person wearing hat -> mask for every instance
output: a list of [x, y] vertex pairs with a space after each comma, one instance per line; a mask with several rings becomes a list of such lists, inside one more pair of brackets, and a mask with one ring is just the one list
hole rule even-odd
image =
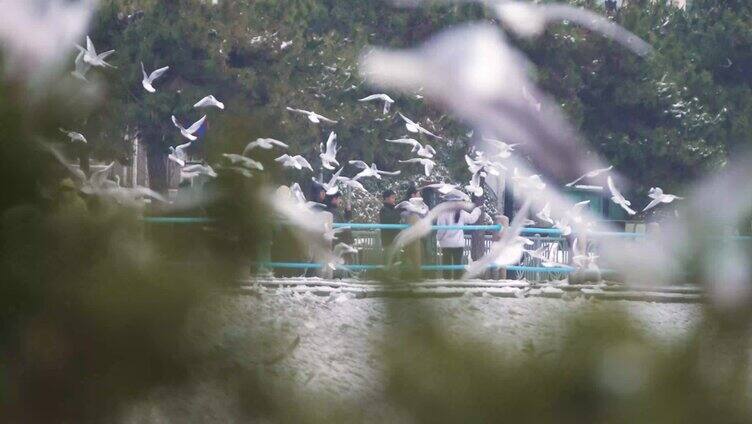
[[[437, 230], [437, 238], [442, 254], [442, 265], [462, 265], [462, 259], [465, 245], [464, 234], [464, 230], [460, 229]], [[476, 222], [479, 218], [481, 214], [481, 209], [476, 206], [470, 214], [464, 210], [460, 209], [445, 212], [438, 216], [437, 221], [437, 225], [456, 225], [461, 226]], [[463, 273], [461, 269], [443, 270], [443, 275], [445, 279], [459, 279]], [[457, 193], [450, 193], [444, 197], [445, 201], [466, 201], [466, 194], [464, 197]]]
[[[383, 205], [379, 212], [379, 222], [382, 224], [399, 224], [401, 221], [401, 216], [399, 211], [395, 208], [396, 202], [396, 193], [392, 190], [387, 189], [382, 194]], [[381, 229], [381, 243], [383, 249], [387, 249], [393, 242], [399, 231], [398, 229]]]

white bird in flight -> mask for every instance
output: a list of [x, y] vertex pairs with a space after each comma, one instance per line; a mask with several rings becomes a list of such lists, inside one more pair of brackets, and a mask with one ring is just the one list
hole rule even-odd
[[636, 213], [631, 207], [631, 202], [624, 197], [614, 185], [612, 177], [609, 175], [607, 178], [607, 185], [609, 189], [612, 196], [611, 200], [622, 208], [630, 215], [635, 215]]
[[472, 175], [469, 184], [465, 186], [465, 189], [472, 194], [477, 197], [483, 196], [484, 191], [480, 179], [481, 177], [485, 177], [485, 174], [481, 173], [476, 173]]
[[433, 137], [438, 139], [442, 139], [442, 138], [434, 134], [417, 123], [411, 120], [405, 116], [401, 113], [398, 114], [403, 120], [405, 122], [405, 126], [408, 131], [412, 133], [425, 134]]
[[388, 175], [392, 176], [399, 175], [402, 171], [395, 171], [391, 172], [387, 171], [382, 171], [378, 169], [375, 163], [372, 163], [370, 166], [364, 162], [359, 160], [352, 160], [347, 163], [363, 170], [353, 178], [358, 179], [372, 177], [379, 179], [381, 179], [381, 175]]
[[173, 123], [175, 127], [179, 129], [181, 134], [186, 138], [191, 141], [195, 141], [198, 137], [194, 135], [198, 130], [202, 126], [206, 119], [206, 114], [200, 119], [187, 128], [184, 128], [177, 120], [173, 114], [171, 117]]
[[590, 200], [586, 200], [579, 202], [575, 203], [571, 209], [567, 213], [570, 220], [578, 224], [583, 223], [583, 213], [585, 209], [589, 207], [590, 203]]
[[323, 143], [320, 143], [320, 149], [321, 153], [319, 155], [323, 167], [329, 170], [334, 170], [336, 166], [340, 165], [336, 158], [338, 147], [336, 141], [337, 136], [335, 132], [330, 132], [325, 147]]
[[547, 24], [553, 21], [562, 21], [571, 22], [582, 26], [591, 31], [596, 32], [621, 44], [639, 55], [646, 55], [653, 50], [650, 45], [635, 35], [609, 19], [596, 13], [580, 7], [576, 7], [566, 4], [541, 4], [519, 1], [502, 1], [494, 3], [494, 8], [497, 15], [508, 27], [521, 36], [530, 37], [542, 34]]
[[406, 160], [399, 160], [400, 163], [418, 163], [424, 167], [424, 173], [426, 177], [430, 176], [435, 165], [434, 161], [430, 159], [422, 158], [414, 158]]
[[193, 107], [198, 108], [216, 107], [221, 110], [225, 110], [225, 104], [217, 100], [214, 96], [210, 94], [198, 101]]
[[325, 191], [327, 195], [331, 196], [335, 194], [339, 191], [337, 184], [337, 182], [341, 173], [344, 168], [340, 168], [337, 172], [332, 175], [328, 182], [318, 180], [314, 177], [312, 177], [312, 180], [322, 187]]
[[551, 208], [550, 203], [546, 203], [542, 209], [536, 214], [536, 217], [542, 221], [553, 225], [554, 223], [553, 219], [551, 217]]
[[680, 197], [670, 194], [664, 194], [662, 189], [659, 187], [654, 187], [650, 189], [648, 196], [653, 200], [644, 208], [642, 212], [644, 212], [656, 206], [661, 203], [670, 203], [676, 200], [680, 200], [684, 198]]
[[83, 81], [88, 81], [86, 75], [91, 68], [91, 65], [84, 60], [85, 52], [80, 50], [74, 62], [76, 68], [70, 73], [75, 77]]
[[518, 143], [509, 144], [499, 140], [490, 138], [483, 138], [483, 140], [491, 144], [498, 151], [494, 156], [504, 159], [509, 158], [514, 150], [514, 147], [518, 145]]
[[402, 209], [409, 212], [422, 216], [424, 216], [428, 213], [430, 208], [425, 204], [424, 200], [420, 197], [414, 197], [407, 200], [401, 202], [394, 207], [397, 209]]
[[536, 174], [528, 176], [524, 176], [520, 173], [516, 167], [513, 171], [512, 181], [519, 185], [522, 190], [531, 189], [539, 191], [545, 189], [546, 185], [542, 180], [540, 176]]
[[[492, 137], [516, 143], [525, 140], [526, 152], [536, 169], [545, 169], [548, 176], [567, 180], [591, 168], [599, 167], [599, 160], [581, 157], [581, 140], [558, 106], [539, 90], [530, 78], [531, 63], [524, 54], [513, 46], [496, 25], [476, 23], [458, 26], [440, 33], [418, 47], [406, 50], [374, 49], [361, 58], [361, 73], [369, 83], [379, 87], [399, 90], [409, 93], [423, 86], [426, 96], [445, 106], [457, 116]], [[540, 112], [524, 99], [520, 91], [524, 85], [534, 97], [546, 102]]]
[[141, 61], [142, 75], [143, 73], [142, 85], [147, 92], [153, 93], [157, 90], [153, 86], [154, 82], [171, 68], [167, 66], [157, 69], [150, 74], [147, 74], [144, 65]]
[[603, 187], [598, 185], [575, 184], [573, 187], [577, 189], [588, 191], [599, 192], [603, 191]]
[[209, 177], [213, 178], [217, 177], [217, 174], [213, 168], [209, 165], [197, 164], [192, 164], [194, 165], [189, 165], [182, 168], [180, 172], [193, 173], [200, 175], [205, 175]]
[[324, 116], [311, 111], [307, 111], [305, 110], [286, 107], [286, 111], [287, 110], [291, 112], [307, 115], [308, 120], [314, 123], [319, 123], [322, 121], [330, 123], [335, 123], [339, 122], [328, 118]]
[[358, 180], [360, 177], [356, 176], [352, 178], [342, 176], [338, 176], [338, 181], [343, 183], [347, 187], [360, 190], [364, 192], [369, 193], [365, 188]]
[[561, 235], [563, 236], [567, 236], [571, 234], [572, 232], [572, 227], [567, 220], [563, 218], [564, 219], [555, 219], [554, 222], [553, 227], [560, 230]]
[[80, 142], [86, 144], [87, 142], [86, 137], [85, 139], [84, 135], [79, 132], [71, 131], [60, 128], [58, 129], [69, 138], [71, 142]]
[[586, 173], [579, 177], [573, 181], [564, 185], [567, 187], [571, 187], [580, 181], [586, 178], [594, 178], [604, 173], [611, 171], [613, 168], [613, 166], [608, 166], [610, 167], [597, 169]]
[[[255, 169], [261, 171], [265, 170], [263, 164], [253, 159], [247, 157], [243, 155], [233, 154], [228, 154], [222, 154], [222, 156], [229, 160], [231, 164], [235, 165], [239, 165], [246, 169]], [[245, 175], [246, 173], [240, 172]]]
[[481, 274], [490, 266], [505, 267], [519, 263], [524, 255], [524, 246], [533, 243], [528, 239], [520, 236], [530, 205], [530, 201], [526, 201], [517, 213], [507, 229], [502, 234], [500, 240], [493, 244], [487, 254], [478, 260], [467, 266], [467, 270], [463, 276], [463, 279], [469, 279]]
[[397, 139], [388, 139], [385, 141], [392, 143], [402, 144], [406, 144], [412, 146], [411, 153], [415, 153], [419, 156], [430, 159], [433, 158], [436, 153], [435, 149], [431, 146], [427, 144], [424, 145], [412, 138], [401, 138]]
[[384, 115], [388, 114], [390, 108], [394, 101], [391, 97], [385, 94], [375, 94], [359, 99], [359, 102], [365, 102], [372, 101], [376, 100], [383, 101], [383, 113]]
[[417, 188], [420, 190], [427, 188], [435, 189], [437, 191], [442, 195], [446, 195], [458, 189], [458, 186], [450, 184], [444, 183], [433, 183], [435, 184], [430, 184]]
[[329, 269], [336, 270], [339, 266], [347, 264], [346, 263], [343, 257], [349, 254], [356, 254], [360, 252], [351, 245], [341, 242], [334, 246], [333, 254], [337, 259], [337, 261], [328, 263]]
[[465, 161], [471, 174], [475, 174], [484, 171], [488, 174], [496, 176], [500, 175], [502, 170], [506, 170], [506, 167], [497, 162], [486, 159], [482, 151], [475, 151], [475, 159], [471, 158], [467, 155], [465, 155]]
[[187, 160], [187, 155], [186, 150], [193, 142], [188, 142], [174, 147], [170, 146], [169, 149], [168, 159], [178, 164], [179, 166], [184, 167]]
[[276, 162], [280, 162], [283, 167], [293, 168], [297, 170], [301, 170], [304, 168], [306, 168], [313, 172], [313, 169], [309, 162], [302, 156], [300, 155], [291, 156], [287, 154], [285, 154], [275, 159]]
[[[592, 252], [580, 251], [579, 246], [579, 242], [578, 238], [575, 238], [572, 245], [572, 262], [577, 268], [582, 269], [598, 269], [596, 262], [598, 256]], [[587, 246], [584, 247], [587, 249]]]
[[108, 67], [115, 68], [104, 60], [105, 59], [115, 52], [115, 50], [111, 50], [100, 54], [97, 54], [95, 47], [89, 36], [87, 36], [86, 41], [87, 47], [85, 48], [79, 45], [75, 45], [80, 51], [84, 53], [83, 61], [93, 66], [98, 67]]
[[290, 191], [294, 200], [299, 204], [304, 205], [310, 208], [310, 207], [317, 206], [324, 207], [326, 206], [320, 203], [307, 200], [303, 191], [298, 183], [294, 183], [290, 188]]
[[276, 146], [286, 149], [290, 147], [287, 144], [275, 139], [269, 138], [259, 138], [254, 141], [247, 144], [242, 153], [243, 155], [247, 155], [251, 151], [256, 148], [260, 148], [265, 150], [269, 150]]

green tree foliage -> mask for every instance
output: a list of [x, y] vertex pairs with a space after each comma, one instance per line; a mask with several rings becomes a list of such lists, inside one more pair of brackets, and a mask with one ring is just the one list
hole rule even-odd
[[[98, 42], [118, 50], [115, 61], [120, 69], [105, 72], [109, 81], [108, 102], [102, 121], [102, 138], [119, 143], [125, 130], [137, 131], [160, 153], [181, 140], [168, 119], [172, 113], [188, 124], [202, 115], [190, 105], [211, 91], [229, 105], [226, 113], [209, 112], [209, 133], [204, 142], [209, 152], [219, 153], [210, 147], [232, 121], [232, 128], [246, 131], [249, 141], [256, 137], [274, 137], [290, 142], [295, 152], [316, 159], [319, 145], [331, 130], [338, 132], [342, 159], [362, 158], [388, 170], [406, 155], [404, 148], [383, 142], [385, 138], [401, 136], [406, 132], [394, 110], [418, 119], [450, 140], [446, 143], [436, 142], [447, 166], [456, 178], [464, 178], [462, 156], [466, 149], [468, 127], [411, 95], [394, 96], [398, 102], [391, 115], [381, 116], [378, 105], [357, 103], [357, 99], [372, 93], [358, 75], [357, 58], [369, 44], [408, 48], [455, 23], [491, 17], [477, 5], [438, 5], [414, 9], [400, 9], [381, 2], [300, 0], [294, 1], [221, 1], [218, 5], [196, 0], [176, 0], [163, 2], [110, 0], [103, 6], [92, 34]], [[729, 153], [744, 147], [749, 129], [750, 8], [742, 2], [723, 7], [712, 1], [695, 1], [686, 11], [661, 2], [631, 1], [612, 17], [651, 43], [657, 49], [651, 57], [639, 58], [620, 46], [579, 27], [564, 24], [552, 26], [541, 39], [517, 41], [537, 65], [540, 84], [560, 102], [593, 151], [601, 153], [635, 183], [633, 190], [641, 192], [657, 184], [672, 188], [692, 180], [705, 171], [724, 165]], [[158, 93], [151, 95], [140, 89], [140, 60], [150, 69], [169, 64], [172, 70], [158, 84]], [[309, 124], [305, 118], [285, 111], [286, 106], [314, 110], [341, 122], [330, 127]], [[584, 6], [605, 12], [596, 1], [581, 1]], [[282, 42], [293, 42], [283, 50]]]

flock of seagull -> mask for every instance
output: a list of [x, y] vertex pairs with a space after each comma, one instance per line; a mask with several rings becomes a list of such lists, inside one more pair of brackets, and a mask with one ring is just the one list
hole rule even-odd
[[[471, 177], [464, 187], [444, 182], [429, 184], [419, 188], [431, 188], [450, 199], [432, 210], [419, 198], [410, 199], [396, 206], [419, 215], [423, 218], [397, 237], [393, 249], [398, 249], [430, 231], [430, 225], [441, 212], [474, 207], [465, 191], [478, 199], [484, 195], [484, 179], [490, 176], [507, 175], [508, 170], [503, 161], [511, 157], [517, 145], [489, 138], [482, 138], [492, 153], [473, 148], [464, 158]], [[311, 178], [329, 195], [337, 194], [340, 186], [367, 192], [361, 182], [366, 179], [400, 175], [401, 170], [387, 171], [379, 169], [375, 163], [369, 164], [361, 160], [350, 160], [346, 163], [359, 171], [352, 177], [342, 176], [344, 168], [337, 159], [339, 149], [336, 132], [331, 131], [325, 143], [319, 145], [322, 179]], [[171, 117], [173, 125], [187, 142], [169, 148], [168, 159], [180, 167], [181, 181], [203, 175], [214, 178], [217, 174], [212, 166], [205, 164], [189, 164], [188, 148], [199, 138], [199, 130], [206, 124], [207, 114], [185, 128], [175, 116]], [[240, 154], [228, 153], [222, 154], [229, 164], [217, 166], [250, 177], [257, 171], [264, 171], [264, 165], [252, 157], [254, 150], [289, 149], [289, 144], [270, 138], [260, 138], [247, 144]], [[511, 223], [507, 237], [514, 237], [498, 246], [504, 246], [504, 253], [492, 252], [487, 256], [496, 264], [514, 261], [528, 243], [515, 229], [537, 223], [528, 219], [529, 201]], [[406, 135], [399, 138], [385, 139], [389, 143], [408, 146], [413, 157], [397, 161], [404, 165], [420, 165], [426, 178], [431, 175], [436, 165], [437, 150], [429, 144]], [[116, 68], [105, 61], [115, 50], [98, 53], [91, 39], [86, 36], [86, 47], [76, 46], [79, 52], [75, 59], [74, 77], [86, 81], [86, 75], [92, 67]], [[552, 217], [549, 203], [534, 215], [540, 221], [560, 230], [563, 236], [572, 234], [572, 224], [583, 224], [582, 211], [588, 207], [589, 200], [575, 204], [571, 210], [557, 217]], [[96, 172], [88, 179], [78, 171], [77, 175], [91, 191], [109, 191], [120, 188], [119, 180], [111, 181], [106, 178], [112, 164], [104, 169]], [[546, 185], [539, 175], [524, 175], [515, 167], [509, 176], [518, 190], [543, 190]], [[586, 173], [564, 186], [593, 191], [604, 191], [603, 186], [581, 183], [590, 181], [613, 170], [613, 165]], [[280, 166], [294, 170], [315, 172], [313, 166], [304, 156], [285, 153], [274, 159]], [[445, 139], [398, 111], [407, 133], [439, 141]], [[142, 86], [149, 93], [156, 93], [155, 83], [170, 70], [167, 65], [149, 73], [141, 62]], [[612, 201], [630, 215], [637, 213], [615, 185], [612, 177], [608, 174], [606, 182]], [[650, 188], [648, 196], [651, 200], [643, 210], [647, 211], [661, 204], [670, 203], [681, 198], [664, 192], [660, 187]], [[308, 213], [316, 202], [307, 200], [298, 183], [290, 186], [291, 200], [295, 210], [303, 207]], [[312, 124], [335, 124], [339, 122], [313, 111], [287, 107], [288, 112], [305, 116]], [[359, 99], [359, 102], [383, 102], [382, 113], [387, 115], [395, 102], [388, 94], [378, 93]], [[333, 267], [342, 263], [342, 255], [353, 251], [352, 247], [340, 242], [326, 261]], [[195, 109], [208, 108], [225, 109], [225, 105], [212, 95], [208, 95], [194, 104]], [[291, 221], [307, 227], [317, 220], [302, 220], [298, 211], [277, 207]], [[79, 132], [60, 129], [74, 143], [87, 143], [85, 136]], [[165, 201], [160, 195], [138, 187], [137, 194]], [[337, 230], [329, 228], [324, 231], [324, 239], [331, 242]], [[469, 275], [488, 264], [482, 260], [468, 270]], [[576, 260], [593, 260], [591, 256], [577, 253]], [[332, 172], [329, 179], [323, 179], [324, 170]], [[531, 255], [545, 256], [541, 252], [533, 251]]]

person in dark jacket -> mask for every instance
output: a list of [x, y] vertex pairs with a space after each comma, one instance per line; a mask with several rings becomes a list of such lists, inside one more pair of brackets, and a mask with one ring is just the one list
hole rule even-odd
[[[396, 193], [392, 190], [385, 190], [382, 195], [383, 202], [383, 206], [380, 210], [379, 214], [380, 224], [399, 224], [401, 221], [400, 211], [395, 208], [396, 202]], [[387, 249], [393, 242], [400, 230], [396, 229], [381, 229], [381, 243], [383, 249]]]
[[[473, 261], [479, 261], [485, 254], [485, 238], [486, 232], [483, 230], [471, 230], [469, 232], [471, 237], [470, 256]], [[480, 207], [482, 212], [480, 216], [476, 222], [471, 223], [471, 225], [481, 225], [485, 224], [485, 214], [483, 211], [483, 198], [478, 196], [473, 196], [471, 201], [478, 207]], [[484, 272], [480, 278], [485, 279], [488, 273]]]
[[320, 212], [326, 210], [326, 203], [325, 205], [326, 197], [326, 192], [322, 186], [316, 183], [312, 184], [309, 199], [317, 203], [310, 208], [315, 212]]
[[[334, 223], [349, 223], [352, 218], [352, 211], [350, 206], [346, 205], [344, 208], [340, 207], [342, 198], [341, 194], [339, 192], [333, 195], [327, 195], [324, 201], [325, 207], [326, 205], [325, 211], [330, 212], [332, 215]], [[345, 230], [337, 235], [337, 242], [341, 242], [349, 244], [352, 244], [352, 234], [350, 230]]]

